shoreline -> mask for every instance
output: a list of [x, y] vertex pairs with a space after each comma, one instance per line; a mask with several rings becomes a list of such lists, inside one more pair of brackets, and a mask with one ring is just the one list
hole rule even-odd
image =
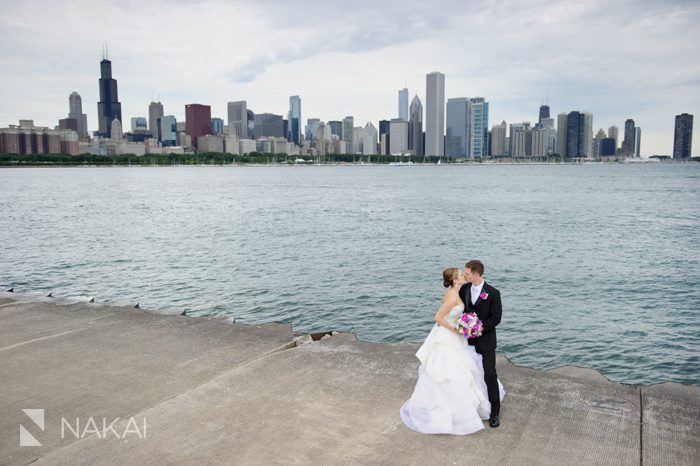
[[[213, 320], [230, 323], [236, 323], [236, 316], [216, 316], [189, 314], [186, 310], [169, 308], [152, 309], [143, 307], [138, 303], [134, 304], [121, 301], [96, 301], [93, 296], [58, 296], [51, 292], [46, 296], [46, 292], [34, 291], [17, 292], [12, 288], [8, 288], [14, 291], [4, 291], [10, 286], [0, 284], [0, 306], [4, 298], [21, 303], [40, 303], [54, 305], [66, 305], [88, 303], [93, 306], [134, 308], [144, 312], [162, 315], [177, 315], [206, 320]], [[671, 380], [664, 380], [648, 383], [638, 383], [615, 380], [610, 378], [598, 369], [592, 367], [574, 364], [565, 364], [555, 365], [546, 368], [521, 364], [512, 360], [504, 350], [497, 350], [496, 354], [505, 359], [511, 364], [526, 369], [548, 372], [549, 371], [556, 371], [562, 368], [573, 368], [584, 371], [590, 371], [610, 383], [639, 388], [650, 387], [667, 383], [672, 383], [700, 389], [700, 384], [696, 384]], [[413, 344], [418, 345], [422, 344], [422, 340], [381, 341], [360, 339], [352, 330], [334, 328], [329, 330], [311, 330], [305, 331], [293, 330], [295, 335], [309, 334], [319, 338], [326, 334], [339, 333], [350, 335], [357, 341], [370, 344], [385, 344], [389, 345], [402, 344]], [[246, 323], [240, 325], [262, 325], [271, 324], [288, 325], [293, 328], [293, 323], [285, 323], [273, 321], [268, 322]]]
[[[357, 337], [355, 333], [346, 329], [336, 329], [308, 331], [294, 330], [294, 324], [274, 321], [251, 323], [237, 324], [235, 316], [223, 316], [191, 315], [186, 310], [176, 309], [154, 309], [142, 307], [140, 303], [108, 302], [96, 301], [93, 296], [62, 297], [56, 296], [51, 292], [48, 296], [43, 292], [18, 292], [1, 290], [0, 295], [0, 307], [5, 299], [19, 303], [28, 304], [35, 303], [57, 305], [87, 304], [91, 306], [113, 308], [132, 308], [147, 313], [166, 316], [185, 316], [190, 318], [216, 321], [224, 323], [248, 326], [271, 325], [288, 325], [295, 336], [312, 335], [314, 340], [337, 334], [350, 335], [354, 340], [362, 343], [382, 345], [400, 345], [404, 344], [421, 346], [423, 340], [382, 341], [364, 340]], [[700, 390], [700, 384], [687, 383], [668, 380], [649, 383], [635, 383], [613, 380], [596, 368], [574, 364], [562, 364], [547, 368], [535, 367], [514, 362], [505, 352], [497, 349], [496, 354], [511, 364], [520, 368], [545, 372], [560, 372], [565, 373], [570, 369], [574, 371], [583, 371], [612, 384], [616, 384], [641, 389], [671, 383], [689, 387], [694, 387]], [[0, 284], [0, 288], [7, 286]]]
[[[175, 310], [163, 313], [126, 306], [110, 306], [55, 298], [50, 302], [22, 302], [0, 295], [1, 372], [0, 389], [5, 401], [0, 418], [0, 449], [7, 464], [101, 464], [150, 462], [228, 464], [350, 463], [439, 464], [490, 460], [484, 464], [658, 464], [696, 464], [700, 456], [700, 388], [670, 382], [641, 387], [610, 382], [596, 371], [569, 366], [544, 371], [517, 366], [499, 354], [498, 375], [507, 390], [501, 413], [502, 426], [466, 436], [417, 434], [402, 424], [398, 409], [411, 394], [418, 375], [417, 343], [374, 343], [358, 341], [354, 334], [339, 332], [310, 334], [293, 331], [291, 325], [273, 323], [250, 325], [231, 323], [226, 319], [189, 317]], [[60, 417], [72, 419], [88, 417], [118, 419], [114, 430], [123, 432], [130, 418], [149, 426], [147, 438], [101, 436], [99, 428], [79, 438], [60, 436]], [[25, 408], [45, 409], [47, 425], [39, 431], [21, 411]], [[42, 443], [40, 447], [19, 447], [18, 422], [24, 426]], [[493, 457], [493, 445], [506, 446]]]
[[700, 157], [695, 160], [676, 160], [636, 159], [632, 162], [616, 161], [600, 161], [596, 160], [586, 161], [549, 162], [543, 161], [475, 161], [463, 162], [427, 163], [415, 162], [411, 164], [395, 165], [388, 163], [359, 162], [307, 163], [208, 163], [186, 164], [85, 164], [81, 163], [69, 164], [40, 163], [14, 164], [0, 164], [0, 169], [7, 168], [135, 168], [179, 168], [208, 167], [231, 168], [262, 167], [353, 167], [391, 167], [395, 168], [412, 167], [437, 167], [483, 166], [573, 166], [608, 165], [629, 165], [633, 166], [646, 165], [657, 165], [662, 164], [667, 165], [688, 164], [700, 162]]

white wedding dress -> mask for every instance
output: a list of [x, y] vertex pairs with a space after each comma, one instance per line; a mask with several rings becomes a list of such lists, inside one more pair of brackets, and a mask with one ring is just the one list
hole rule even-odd
[[[418, 379], [411, 398], [402, 405], [400, 412], [401, 417], [406, 426], [417, 432], [435, 434], [470, 434], [484, 428], [483, 420], [489, 419], [490, 405], [483, 373], [482, 358], [468, 342], [466, 338], [436, 324], [416, 354], [420, 362]], [[456, 324], [465, 306], [461, 304], [452, 309], [444, 319], [451, 324]], [[500, 399], [504, 399], [505, 391], [499, 380]]]

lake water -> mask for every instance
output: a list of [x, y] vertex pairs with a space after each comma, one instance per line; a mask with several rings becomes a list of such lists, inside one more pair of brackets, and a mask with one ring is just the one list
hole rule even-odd
[[343, 330], [369, 341], [422, 341], [430, 329], [443, 293], [441, 270], [477, 257], [486, 264], [485, 280], [501, 290], [504, 312], [498, 329], [499, 349], [517, 364], [543, 369], [569, 364], [595, 368], [614, 381], [645, 384], [669, 380], [700, 385], [700, 164], [570, 165], [363, 166], [99, 168], [32, 168], [0, 169], [0, 283], [14, 286], [16, 291], [51, 291], [58, 296], [88, 295], [103, 303], [140, 303], [144, 308], [186, 309], [190, 315], [234, 315], [239, 323], [284, 322], [301, 331]]

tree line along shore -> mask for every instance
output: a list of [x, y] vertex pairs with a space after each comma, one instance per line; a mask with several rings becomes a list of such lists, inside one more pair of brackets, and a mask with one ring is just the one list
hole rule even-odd
[[[261, 165], [270, 164], [345, 164], [349, 163], [372, 164], [450, 164], [494, 162], [499, 163], [567, 163], [602, 162], [618, 163], [623, 160], [592, 160], [584, 158], [565, 158], [555, 154], [545, 158], [528, 157], [524, 158], [502, 157], [483, 159], [460, 159], [449, 157], [404, 155], [406, 156], [378, 155], [365, 156], [354, 154], [332, 154], [321, 156], [291, 156], [287, 154], [270, 154], [253, 152], [245, 155], [237, 155], [221, 153], [173, 154], [150, 154], [139, 156], [131, 154], [109, 155], [82, 154], [78, 155], [60, 154], [34, 154], [28, 155], [0, 154], [0, 166], [79, 166], [83, 165], [98, 166], [134, 166], [203, 165], [224, 165], [247, 164]], [[657, 157], [661, 161], [671, 161], [671, 158]], [[699, 158], [693, 158], [694, 162]]]

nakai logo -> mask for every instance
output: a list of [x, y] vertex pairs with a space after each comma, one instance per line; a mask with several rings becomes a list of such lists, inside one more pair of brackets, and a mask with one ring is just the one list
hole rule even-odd
[[[44, 422], [45, 413], [43, 409], [22, 409], [25, 415], [43, 432], [45, 427]], [[20, 447], [31, 446], [42, 446], [42, 444], [20, 423]]]

